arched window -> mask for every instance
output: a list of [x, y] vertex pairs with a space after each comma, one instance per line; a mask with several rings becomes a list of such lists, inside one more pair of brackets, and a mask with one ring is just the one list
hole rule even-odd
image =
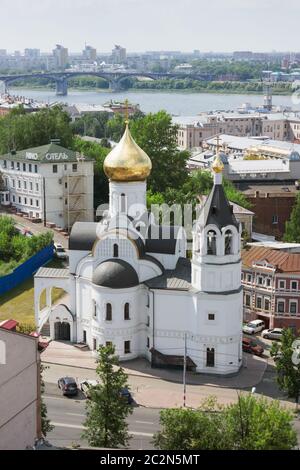
[[216, 232], [212, 230], [210, 230], [207, 234], [207, 254], [210, 255], [216, 255]]
[[225, 255], [233, 254], [232, 253], [232, 232], [229, 230], [228, 229], [225, 233]]
[[119, 248], [118, 244], [114, 244], [113, 249], [113, 256], [114, 258], [118, 258], [119, 256]]
[[122, 213], [126, 213], [126, 196], [123, 192], [123, 194], [121, 194], [121, 198], [120, 211]]
[[124, 307], [124, 320], [130, 320], [130, 307], [129, 303], [126, 303]]
[[112, 305], [109, 303], [107, 303], [106, 306], [106, 321], [112, 321]]

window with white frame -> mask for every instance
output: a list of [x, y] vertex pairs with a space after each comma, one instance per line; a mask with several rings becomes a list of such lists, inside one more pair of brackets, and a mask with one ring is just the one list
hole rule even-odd
[[289, 313], [292, 314], [297, 314], [298, 305], [297, 301], [291, 300], [290, 299], [289, 306]]
[[271, 280], [272, 279], [268, 278], [266, 280], [266, 286], [269, 287], [271, 286]]
[[258, 276], [257, 280], [257, 284], [262, 285], [263, 285], [263, 277], [262, 276]]
[[277, 312], [280, 313], [284, 313], [285, 309], [285, 302], [282, 298], [282, 300], [278, 300], [277, 303]]
[[284, 290], [285, 290], [286, 286], [286, 281], [284, 280], [279, 280], [279, 289]]
[[291, 281], [291, 290], [296, 291], [298, 288], [298, 282], [296, 281]]
[[248, 307], [250, 307], [251, 303], [251, 298], [250, 294], [245, 294], [245, 305]]
[[269, 311], [270, 309], [270, 300], [269, 298], [265, 298], [264, 301], [264, 310]]
[[261, 309], [262, 309], [262, 299], [261, 297], [257, 297], [256, 300], [256, 308]]

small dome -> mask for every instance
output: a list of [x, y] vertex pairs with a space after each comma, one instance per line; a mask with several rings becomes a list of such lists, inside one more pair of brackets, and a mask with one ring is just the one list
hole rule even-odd
[[134, 268], [128, 263], [122, 260], [118, 259], [111, 259], [101, 263], [94, 271], [92, 281], [94, 285], [115, 289], [130, 288], [139, 285], [139, 281], [138, 276]]
[[223, 169], [224, 169], [224, 165], [220, 157], [220, 155], [221, 154], [217, 153], [216, 157], [212, 165], [212, 170], [216, 173], [222, 173]]
[[150, 174], [152, 167], [151, 161], [147, 154], [139, 147], [133, 139], [127, 123], [125, 132], [119, 143], [107, 156], [104, 162], [104, 171], [109, 180], [122, 182], [139, 181], [144, 181]]

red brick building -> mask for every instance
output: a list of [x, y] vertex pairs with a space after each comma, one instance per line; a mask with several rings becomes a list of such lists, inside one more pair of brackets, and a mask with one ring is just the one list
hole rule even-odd
[[269, 235], [273, 235], [278, 239], [282, 239], [285, 231], [285, 224], [290, 218], [291, 213], [296, 201], [296, 199], [298, 192], [296, 184], [281, 184], [259, 185], [253, 185], [251, 184], [241, 189], [243, 193], [252, 204], [251, 210], [256, 214], [253, 221], [253, 231]]
[[300, 330], [300, 253], [291, 253], [281, 250], [259, 247], [252, 247], [249, 249], [245, 249], [242, 254], [242, 282], [244, 289], [244, 321], [248, 321], [259, 318], [265, 321], [267, 327], [290, 327], [296, 330]]

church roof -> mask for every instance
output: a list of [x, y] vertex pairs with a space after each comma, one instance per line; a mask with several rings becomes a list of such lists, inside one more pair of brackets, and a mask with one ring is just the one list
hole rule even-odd
[[146, 240], [146, 252], [151, 253], [171, 254], [175, 254], [178, 236], [182, 227], [178, 226], [153, 226], [153, 225], [149, 227]]
[[239, 224], [235, 217], [233, 213], [233, 209], [229, 202], [227, 198], [222, 184], [215, 184], [201, 212], [199, 219], [200, 223], [204, 226], [210, 225], [211, 224], [215, 225], [220, 229], [229, 225], [232, 225], [238, 228]]
[[94, 285], [115, 289], [130, 288], [139, 285], [139, 281], [138, 276], [134, 268], [128, 263], [120, 259], [110, 259], [103, 262], [94, 270], [92, 281]]
[[[170, 226], [150, 226], [148, 230], [145, 245], [142, 238], [132, 237], [132, 239], [135, 243], [139, 252], [140, 257], [144, 257], [145, 253], [175, 254], [178, 233], [182, 227]], [[97, 239], [97, 229], [98, 223], [94, 222], [76, 222], [73, 226], [70, 236], [69, 243], [69, 250], [87, 251], [91, 251], [95, 242]], [[130, 232], [128, 229], [128, 235], [130, 238]], [[118, 227], [111, 226], [113, 228], [118, 229]]]
[[97, 238], [97, 223], [91, 222], [76, 222], [73, 226], [71, 232], [69, 240], [69, 250], [87, 251], [91, 251], [93, 247], [94, 243]]
[[183, 258], [179, 258], [175, 269], [171, 270], [165, 270], [163, 275], [144, 282], [150, 288], [159, 289], [182, 290], [189, 290], [191, 287], [191, 265], [190, 260]]

